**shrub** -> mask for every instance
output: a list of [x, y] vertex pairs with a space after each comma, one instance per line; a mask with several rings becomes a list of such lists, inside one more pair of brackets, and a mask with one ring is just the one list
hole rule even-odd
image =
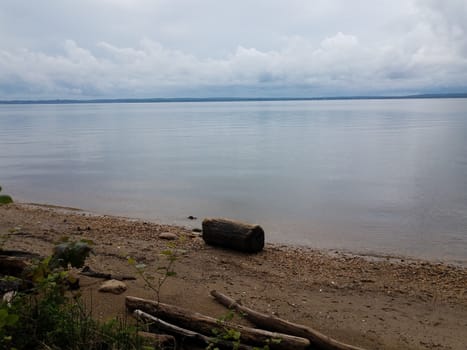
[[[0, 195], [0, 205], [4, 204], [8, 204], [13, 202], [13, 200], [11, 196], [7, 195]], [[2, 188], [0, 185], [0, 193], [2, 189]]]
[[133, 350], [146, 348], [137, 333], [137, 327], [128, 325], [124, 320], [114, 320], [104, 323], [99, 323], [91, 317], [91, 312], [86, 311], [79, 294], [74, 294], [68, 289], [72, 281], [67, 269], [69, 264], [75, 267], [82, 267], [90, 249], [87, 242], [66, 242], [59, 244], [61, 248], [54, 251], [67, 252], [58, 259], [56, 255], [47, 258], [37, 262], [25, 272], [25, 277], [33, 282], [34, 287], [15, 296], [10, 303], [4, 301], [0, 303], [0, 349], [59, 349], [76, 350], [80, 349], [101, 350]]

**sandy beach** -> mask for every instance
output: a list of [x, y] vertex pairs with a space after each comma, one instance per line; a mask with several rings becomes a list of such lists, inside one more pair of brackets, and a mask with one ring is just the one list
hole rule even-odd
[[[104, 294], [97, 291], [102, 280], [81, 276], [82, 295], [92, 307], [95, 318], [106, 319], [125, 314], [124, 299], [126, 295], [154, 298], [154, 294], [137, 274], [134, 266], [128, 263], [129, 256], [146, 265], [145, 272], [157, 276], [157, 268], [167, 263], [161, 252], [169, 247], [178, 256], [174, 266], [176, 276], [169, 278], [160, 291], [161, 301], [177, 305], [215, 317], [225, 316], [226, 310], [210, 297], [209, 292], [214, 289], [222, 292], [257, 310], [310, 326], [341, 341], [369, 349], [453, 349], [464, 350], [467, 343], [467, 268], [443, 263], [385, 256], [359, 256], [336, 251], [324, 251], [268, 243], [260, 254], [249, 255], [205, 245], [200, 235], [187, 228], [165, 225], [134, 219], [99, 215], [75, 209], [22, 203], [0, 206], [0, 235], [8, 235], [4, 248], [30, 251], [45, 256], [51, 253], [54, 243], [64, 236], [74, 240], [85, 239], [94, 241], [93, 254], [86, 263], [94, 270], [114, 274], [135, 275], [136, 281], [126, 281], [128, 290], [120, 295]], [[165, 232], [174, 233], [178, 239], [171, 241], [160, 239], [159, 235]], [[201, 228], [201, 218], [194, 222]]]

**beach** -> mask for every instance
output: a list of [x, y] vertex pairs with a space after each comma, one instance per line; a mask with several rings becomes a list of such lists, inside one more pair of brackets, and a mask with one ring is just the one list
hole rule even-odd
[[[162, 251], [170, 249], [177, 257], [173, 268], [177, 275], [167, 279], [160, 289], [160, 300], [218, 318], [226, 314], [226, 309], [216, 303], [209, 293], [213, 290], [217, 290], [259, 311], [309, 326], [343, 342], [369, 349], [464, 349], [467, 342], [467, 267], [437, 262], [387, 256], [362, 256], [336, 251], [266, 243], [265, 249], [261, 253], [251, 255], [205, 245], [199, 233], [183, 227], [165, 225], [138, 219], [101, 215], [77, 209], [35, 204], [18, 203], [0, 206], [0, 234], [7, 236], [3, 248], [30, 251], [45, 256], [51, 254], [54, 244], [64, 237], [74, 240], [92, 240], [94, 253], [85, 262], [93, 270], [106, 273], [135, 276], [136, 280], [125, 281], [128, 288], [121, 296], [97, 292], [102, 280], [80, 276], [81, 293], [95, 317], [104, 320], [125, 315], [124, 297], [128, 295], [155, 299], [155, 293], [148, 288], [134, 266], [128, 262], [128, 256], [144, 266], [145, 274], [158, 277], [157, 268], [168, 264]], [[170, 241], [159, 238], [160, 233], [173, 233], [178, 238]], [[201, 218], [193, 222], [201, 227]]]

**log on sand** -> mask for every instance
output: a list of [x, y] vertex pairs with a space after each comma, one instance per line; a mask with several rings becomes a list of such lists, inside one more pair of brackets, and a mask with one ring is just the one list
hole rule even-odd
[[207, 335], [213, 334], [213, 330], [223, 331], [234, 330], [240, 332], [240, 339], [242, 344], [249, 344], [259, 346], [263, 346], [269, 344], [270, 349], [284, 350], [293, 349], [306, 349], [310, 344], [309, 340], [295, 336], [273, 332], [266, 331], [220, 321], [214, 318], [171, 305], [131, 296], [126, 296], [126, 307], [130, 310], [134, 310], [138, 309], [142, 311], [184, 328], [198, 332]]
[[202, 237], [206, 244], [228, 248], [249, 253], [255, 253], [261, 251], [264, 247], [264, 230], [258, 225], [253, 225], [237, 221], [219, 218], [208, 218], [203, 220], [202, 225]]
[[[220, 340], [214, 338], [208, 337], [200, 333], [189, 330], [172, 324], [154, 316], [144, 312], [140, 310], [135, 310], [134, 313], [135, 317], [145, 321], [149, 321], [151, 325], [159, 329], [196, 342], [201, 343], [207, 346], [210, 344], [215, 344], [216, 347], [224, 348], [229, 349], [248, 350], [252, 350], [253, 348], [249, 346], [239, 344], [238, 347], [232, 341]], [[160, 339], [161, 336], [155, 334], [155, 339]], [[148, 338], [151, 337], [147, 334], [143, 334], [144, 337]]]
[[32, 261], [39, 258], [40, 256], [36, 254], [23, 251], [11, 250], [0, 250], [0, 274], [5, 275], [20, 277], [26, 267], [30, 266]]
[[257, 326], [261, 328], [292, 335], [308, 339], [313, 349], [328, 350], [365, 350], [361, 348], [343, 343], [329, 337], [311, 328], [290, 322], [283, 319], [258, 312], [242, 305], [231, 298], [214, 290], [210, 293], [219, 303], [244, 315], [246, 318]]

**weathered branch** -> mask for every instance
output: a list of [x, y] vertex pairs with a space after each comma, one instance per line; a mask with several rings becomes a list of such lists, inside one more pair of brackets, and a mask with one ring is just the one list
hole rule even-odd
[[0, 250], [0, 274], [5, 275], [20, 277], [26, 267], [30, 266], [32, 261], [39, 258], [40, 256], [36, 254], [24, 251], [10, 250]]
[[88, 277], [106, 279], [106, 280], [113, 279], [122, 281], [125, 280], [133, 280], [137, 279], [133, 276], [121, 275], [113, 275], [109, 273], [105, 273], [99, 272], [93, 270], [88, 266], [84, 266], [80, 273], [78, 274], [86, 276]]
[[230, 330], [234, 330], [240, 332], [240, 337], [241, 343], [262, 346], [268, 344], [271, 349], [285, 350], [292, 349], [306, 349], [310, 343], [307, 339], [280, 333], [266, 331], [220, 321], [214, 318], [171, 305], [130, 296], [126, 296], [126, 307], [131, 310], [139, 309], [145, 312], [185, 328], [207, 335], [213, 334], [213, 330], [223, 331]]
[[201, 343], [205, 345], [214, 344], [218, 347], [230, 349], [247, 350], [252, 350], [253, 348], [249, 346], [240, 344], [237, 348], [233, 342], [224, 340], [220, 340], [213, 338], [208, 337], [200, 333], [179, 327], [154, 316], [144, 312], [140, 310], [134, 310], [134, 316], [143, 320], [150, 321], [152, 325], [163, 331], [167, 332]]
[[245, 317], [257, 326], [266, 329], [305, 338], [309, 340], [314, 349], [327, 350], [364, 350], [361, 348], [343, 343], [329, 337], [311, 328], [301, 325], [293, 323], [277, 317], [264, 314], [251, 309], [240, 304], [233, 299], [217, 291], [213, 290], [211, 294], [219, 303], [231, 309], [233, 309], [245, 315]]

